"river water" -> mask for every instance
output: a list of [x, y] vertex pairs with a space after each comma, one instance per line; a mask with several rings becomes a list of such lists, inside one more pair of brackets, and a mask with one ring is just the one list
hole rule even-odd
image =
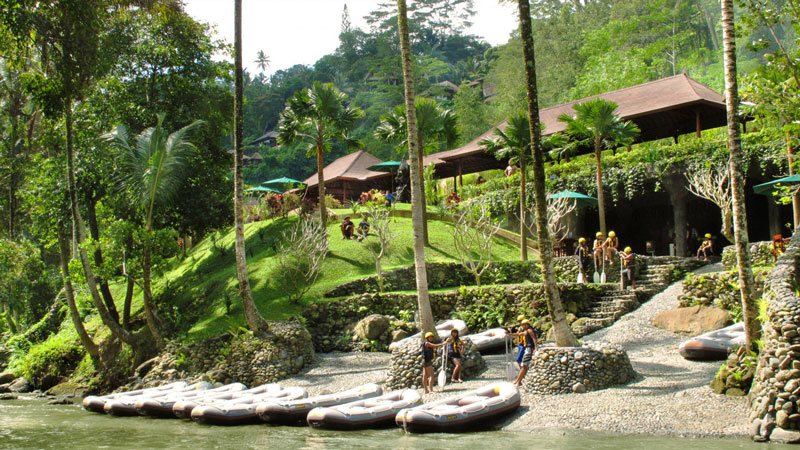
[[21, 398], [16, 400], [0, 401], [0, 449], [60, 449], [109, 448], [165, 449], [171, 448], [214, 449], [365, 449], [370, 448], [393, 449], [421, 449], [448, 448], [486, 450], [495, 448], [512, 449], [594, 449], [623, 450], [627, 449], [670, 450], [705, 449], [712, 450], [796, 448], [771, 444], [756, 444], [747, 439], [696, 439], [646, 436], [608, 435], [580, 432], [544, 432], [520, 433], [497, 431], [453, 435], [443, 434], [408, 435], [399, 429], [374, 430], [361, 432], [341, 432], [317, 430], [306, 427], [276, 427], [264, 425], [254, 425], [235, 427], [216, 427], [178, 420], [153, 419], [144, 417], [120, 418], [86, 412], [77, 405], [47, 405], [44, 399]]

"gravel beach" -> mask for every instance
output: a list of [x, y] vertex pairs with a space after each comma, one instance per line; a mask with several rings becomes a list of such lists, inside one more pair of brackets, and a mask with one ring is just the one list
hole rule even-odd
[[[683, 359], [678, 352], [678, 345], [687, 337], [653, 327], [652, 319], [658, 312], [678, 307], [677, 296], [682, 292], [682, 283], [678, 281], [608, 328], [583, 337], [583, 341], [602, 340], [621, 345], [626, 349], [634, 369], [638, 375], [633, 384], [582, 394], [550, 395], [523, 395], [523, 405], [518, 414], [506, 422], [505, 429], [512, 431], [553, 430], [588, 430], [609, 433], [644, 434], [700, 437], [747, 436], [746, 398], [713, 394], [708, 385], [722, 362], [694, 362]], [[282, 383], [306, 387], [311, 395], [347, 389], [369, 382], [382, 383], [385, 379], [385, 370], [389, 364], [389, 355], [385, 353], [333, 353], [317, 355], [318, 360], [314, 367]], [[504, 380], [504, 354], [484, 356], [489, 368], [478, 378], [458, 385], [448, 384], [443, 391], [425, 397], [429, 401], [479, 387], [488, 382]], [[701, 268], [696, 273], [719, 271], [721, 267], [717, 264]]]

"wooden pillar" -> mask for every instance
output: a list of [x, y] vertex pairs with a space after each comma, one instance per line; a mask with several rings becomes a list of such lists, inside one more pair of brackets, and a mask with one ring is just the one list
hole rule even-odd
[[686, 236], [688, 216], [687, 215], [687, 203], [688, 191], [686, 188], [687, 182], [682, 172], [675, 171], [664, 177], [664, 186], [669, 196], [673, 211], [673, 224], [674, 240], [677, 256], [687, 256]]
[[701, 138], [701, 117], [699, 109], [695, 111], [696, 119], [696, 134], [697, 138]]
[[677, 145], [679, 141], [678, 138], [679, 138], [678, 134], [676, 134], [673, 136], [674, 144], [676, 144]]
[[779, 207], [776, 203], [775, 198], [770, 196], [766, 199], [767, 201], [768, 219], [770, 238], [775, 235], [782, 234], [782, 226], [780, 222], [780, 214]]
[[453, 192], [458, 192], [457, 176], [455, 174], [453, 177]]
[[463, 187], [463, 182], [462, 163], [460, 159], [458, 162], [458, 171], [459, 183], [459, 187]]
[[347, 181], [343, 179], [342, 182], [343, 183], [342, 188], [342, 201], [343, 207], [346, 203], [347, 195]]

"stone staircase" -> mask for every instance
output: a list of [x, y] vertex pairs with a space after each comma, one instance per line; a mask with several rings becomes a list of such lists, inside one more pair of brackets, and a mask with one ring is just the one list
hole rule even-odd
[[636, 309], [641, 304], [670, 285], [676, 278], [676, 269], [683, 271], [691, 271], [706, 263], [689, 258], [667, 257], [649, 258], [647, 265], [639, 266], [636, 276], [636, 289], [619, 290], [619, 285], [603, 285], [604, 291], [592, 304], [589, 308], [578, 313], [578, 318], [572, 325], [573, 332], [580, 337], [609, 326], [616, 322], [623, 315]]

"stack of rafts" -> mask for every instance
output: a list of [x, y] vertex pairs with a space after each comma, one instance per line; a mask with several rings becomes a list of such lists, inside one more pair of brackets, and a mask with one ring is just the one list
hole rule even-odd
[[390, 426], [394, 423], [411, 432], [451, 432], [492, 427], [497, 419], [514, 411], [521, 404], [517, 387], [509, 383], [497, 383], [428, 404], [422, 404], [420, 395], [415, 390], [404, 390], [385, 393], [377, 384], [368, 384], [338, 393], [307, 398], [306, 390], [298, 387], [283, 387], [278, 384], [268, 384], [248, 390], [243, 384], [236, 383], [216, 388], [203, 382], [190, 385], [180, 382], [156, 388], [126, 392], [102, 397], [87, 397], [83, 403], [85, 409], [95, 412], [106, 412], [116, 415], [148, 415], [158, 417], [192, 418], [197, 421], [212, 424], [233, 425], [263, 421], [272, 424], [296, 424], [307, 423], [316, 428], [351, 430]]

